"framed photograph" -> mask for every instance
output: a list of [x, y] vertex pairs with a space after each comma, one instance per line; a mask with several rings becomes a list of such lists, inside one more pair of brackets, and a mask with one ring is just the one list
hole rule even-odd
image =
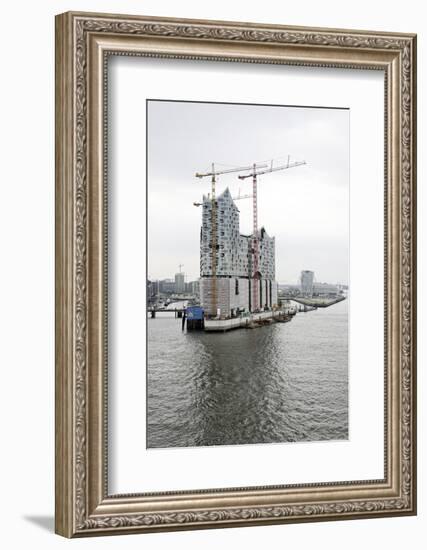
[[68, 537], [407, 515], [416, 514], [416, 36], [411, 34], [341, 30], [69, 12], [56, 17], [56, 533]]

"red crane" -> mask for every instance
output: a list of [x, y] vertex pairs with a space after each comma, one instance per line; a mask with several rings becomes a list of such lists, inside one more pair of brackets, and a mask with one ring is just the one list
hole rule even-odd
[[252, 176], [253, 188], [253, 240], [253, 258], [252, 275], [253, 279], [252, 292], [253, 299], [252, 308], [253, 312], [259, 310], [258, 291], [258, 285], [256, 282], [259, 277], [259, 246], [258, 223], [257, 181], [258, 176], [303, 165], [306, 165], [305, 161], [290, 162], [289, 156], [287, 163], [288, 164], [275, 167], [273, 167], [273, 161], [271, 161], [270, 168], [262, 169], [259, 165], [253, 164], [251, 173], [238, 175], [239, 179], [243, 180]]

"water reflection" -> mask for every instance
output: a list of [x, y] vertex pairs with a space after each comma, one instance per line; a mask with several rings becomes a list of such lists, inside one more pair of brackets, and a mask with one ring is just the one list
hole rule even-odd
[[182, 333], [179, 319], [173, 317], [148, 319], [148, 405], [147, 446], [152, 447], [171, 447], [347, 439], [348, 433], [347, 302], [342, 302], [330, 308], [297, 315], [290, 323], [273, 325], [251, 330], [237, 330], [222, 334], [199, 332]]

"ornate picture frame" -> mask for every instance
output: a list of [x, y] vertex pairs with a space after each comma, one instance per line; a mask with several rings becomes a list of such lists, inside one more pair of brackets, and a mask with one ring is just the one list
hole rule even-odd
[[[187, 20], [69, 12], [56, 17], [56, 511], [56, 533], [68, 537], [144, 532], [407, 515], [416, 514], [416, 36], [411, 34], [324, 29], [232, 22]], [[323, 67], [382, 70], [385, 75], [385, 135], [384, 150], [386, 200], [385, 286], [386, 290], [385, 331], [385, 477], [381, 480], [258, 487], [142, 494], [112, 495], [108, 493], [106, 362], [108, 352], [106, 298], [106, 116], [107, 87], [106, 61], [110, 55], [176, 58]]]

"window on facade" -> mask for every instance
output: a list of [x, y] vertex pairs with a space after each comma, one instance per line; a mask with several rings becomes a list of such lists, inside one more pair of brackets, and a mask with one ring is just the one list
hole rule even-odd
[[239, 293], [239, 281], [236, 277], [235, 282], [235, 295], [238, 295]]

